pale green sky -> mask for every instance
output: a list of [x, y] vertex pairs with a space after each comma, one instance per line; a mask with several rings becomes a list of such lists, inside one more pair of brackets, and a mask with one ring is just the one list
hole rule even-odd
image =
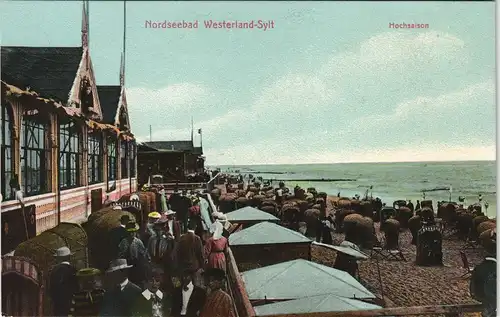
[[[227, 2], [128, 2], [127, 7], [127, 50], [126, 85], [132, 128], [137, 136], [149, 139], [149, 123], [153, 129], [153, 140], [190, 139], [190, 117], [194, 116], [195, 128], [203, 128], [203, 142], [208, 164], [288, 163], [366, 161], [495, 159], [495, 67], [494, 2], [298, 2]], [[81, 2], [0, 2], [1, 45], [58, 46], [76, 46], [80, 44]], [[91, 54], [98, 84], [118, 84], [118, 72], [122, 47], [123, 6], [121, 2], [92, 2], [90, 6], [90, 36]], [[206, 30], [201, 22], [208, 20], [274, 20], [275, 28], [271, 30]], [[144, 28], [146, 20], [165, 21], [199, 20], [200, 28], [196, 30]], [[389, 29], [391, 23], [428, 23], [429, 29]]]

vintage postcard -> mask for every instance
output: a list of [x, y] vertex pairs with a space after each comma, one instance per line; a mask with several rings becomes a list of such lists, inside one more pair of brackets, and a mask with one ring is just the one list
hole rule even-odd
[[199, 316], [203, 317], [306, 316], [496, 316], [496, 216], [497, 202], [496, 141], [496, 76], [495, 1], [313, 1], [9, 1], [0, 2], [1, 90], [0, 140], [2, 247], [2, 315], [7, 316]]

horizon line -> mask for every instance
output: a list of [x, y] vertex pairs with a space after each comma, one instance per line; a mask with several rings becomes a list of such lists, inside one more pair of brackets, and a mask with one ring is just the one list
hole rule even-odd
[[447, 163], [470, 162], [496, 162], [496, 159], [492, 160], [490, 159], [486, 159], [480, 160], [477, 159], [473, 160], [456, 160], [424, 161], [389, 161], [373, 162], [369, 161], [349, 162], [332, 162], [310, 163], [288, 163], [284, 164], [276, 163], [263, 163], [241, 164], [206, 164], [209, 166], [260, 166], [267, 165], [271, 166], [284, 165], [324, 165], [347, 164], [382, 164], [405, 163]]

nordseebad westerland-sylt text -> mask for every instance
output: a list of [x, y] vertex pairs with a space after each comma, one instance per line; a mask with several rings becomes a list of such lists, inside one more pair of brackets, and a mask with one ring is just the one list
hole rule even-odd
[[210, 29], [251, 29], [266, 31], [275, 28], [275, 20], [250, 20], [246, 21], [230, 20], [224, 20], [220, 21], [216, 20], [204, 20], [200, 23], [198, 20], [190, 21], [169, 21], [165, 20], [161, 21], [146, 20], [144, 26], [151, 29], [197, 29], [201, 28]]

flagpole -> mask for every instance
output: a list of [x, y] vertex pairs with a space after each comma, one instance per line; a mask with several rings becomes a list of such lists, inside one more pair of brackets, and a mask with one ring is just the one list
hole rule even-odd
[[198, 130], [200, 131], [199, 135], [200, 133], [200, 147], [203, 148], [202, 143], [202, 129]]
[[191, 116], [191, 141], [193, 144], [194, 140], [194, 127], [193, 120], [193, 116]]

